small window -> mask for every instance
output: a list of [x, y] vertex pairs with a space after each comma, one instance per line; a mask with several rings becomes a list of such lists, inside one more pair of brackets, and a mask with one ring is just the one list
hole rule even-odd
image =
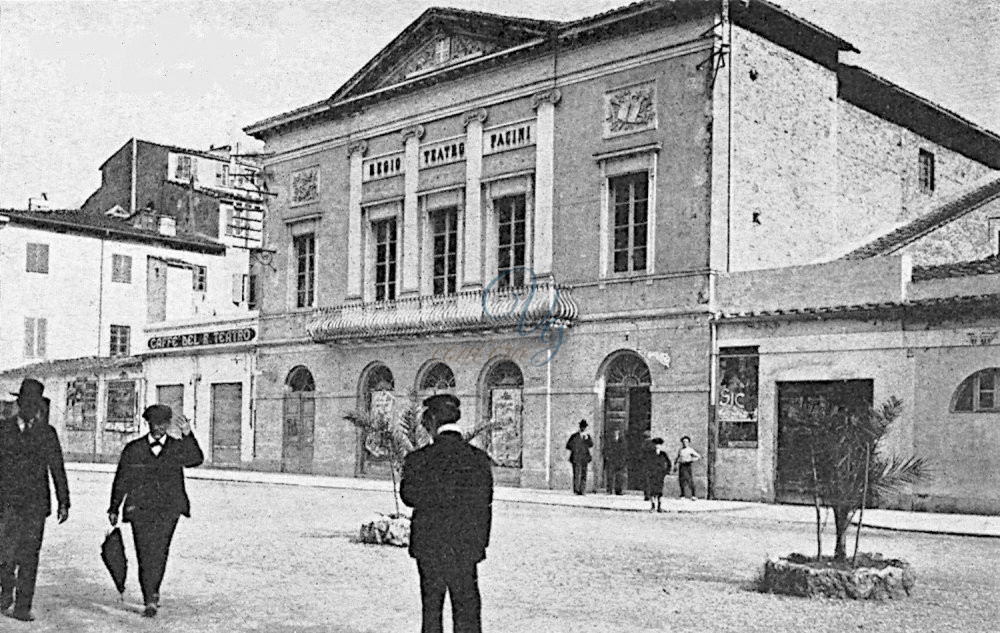
[[961, 383], [953, 396], [951, 408], [953, 412], [1000, 412], [1000, 375], [1000, 368], [987, 368], [979, 371], [968, 377]]
[[27, 317], [25, 321], [24, 356], [27, 358], [44, 358], [46, 354], [47, 319], [43, 318], [37, 318]]
[[193, 157], [188, 155], [178, 155], [175, 171], [174, 178], [176, 180], [191, 181], [193, 174]]
[[612, 252], [613, 272], [618, 273], [645, 273], [647, 269], [647, 253], [649, 222], [648, 213], [649, 191], [649, 173], [644, 171], [609, 179], [609, 185], [612, 220]]
[[315, 235], [311, 233], [294, 237], [293, 243], [294, 255], [296, 263], [296, 308], [313, 307], [315, 299]]
[[247, 290], [247, 308], [250, 310], [256, 310], [259, 306], [259, 291], [258, 287], [259, 279], [259, 275], [255, 274], [248, 275]]
[[112, 282], [129, 284], [131, 281], [131, 270], [132, 260], [131, 256], [114, 254], [112, 264]]
[[919, 179], [920, 191], [924, 193], [933, 193], [935, 186], [935, 155], [931, 152], [920, 148], [918, 155]]
[[26, 246], [26, 271], [45, 274], [49, 273], [49, 244], [29, 243]]
[[112, 357], [123, 356], [128, 356], [130, 352], [130, 326], [118, 325], [110, 325], [110, 354]]
[[193, 291], [206, 292], [207, 290], [207, 270], [205, 266], [194, 265], [193, 268], [193, 273], [192, 277], [193, 281]]

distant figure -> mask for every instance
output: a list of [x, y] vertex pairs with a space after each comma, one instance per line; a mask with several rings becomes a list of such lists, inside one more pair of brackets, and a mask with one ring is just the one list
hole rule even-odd
[[615, 430], [604, 446], [604, 455], [606, 474], [606, 485], [608, 494], [622, 495], [625, 475], [626, 453], [626, 447], [620, 430]]
[[680, 490], [680, 496], [685, 497], [686, 490], [690, 489], [690, 499], [695, 501], [696, 495], [694, 481], [692, 471], [692, 464], [700, 459], [700, 456], [690, 445], [691, 440], [689, 436], [684, 436], [680, 439], [682, 444], [677, 454], [675, 461], [674, 468], [678, 475], [678, 479]]
[[172, 410], [167, 405], [155, 404], [146, 408], [142, 415], [149, 425], [149, 433], [127, 444], [122, 451], [112, 487], [108, 515], [111, 525], [117, 525], [119, 509], [124, 502], [123, 521], [131, 523], [139, 571], [139, 580], [145, 607], [142, 616], [153, 617], [159, 611], [160, 589], [172, 539], [180, 516], [190, 517], [190, 502], [186, 492], [183, 468], [199, 466], [203, 461], [203, 453], [191, 431], [190, 424], [182, 415], [174, 419]]
[[657, 446], [652, 442], [650, 430], [643, 431], [641, 443], [639, 447], [638, 461], [638, 465], [640, 472], [636, 473], [636, 485], [641, 483], [645, 501], [650, 501], [649, 492], [651, 485], [652, 471], [657, 450]]
[[45, 385], [34, 379], [25, 377], [17, 395], [17, 413], [0, 421], [0, 609], [4, 614], [21, 621], [33, 621], [32, 608], [40, 552], [46, 519], [51, 513], [51, 494], [49, 480], [51, 475], [58, 504], [57, 519], [60, 524], [68, 519], [70, 503], [68, 485], [61, 446], [56, 431], [48, 423], [48, 403], [43, 394]]
[[586, 489], [587, 471], [588, 465], [591, 461], [590, 449], [594, 445], [590, 435], [587, 431], [588, 424], [586, 420], [581, 420], [579, 424], [579, 430], [571, 435], [566, 444], [566, 449], [570, 451], [569, 460], [572, 466], [573, 486], [574, 494], [583, 495]]
[[492, 514], [493, 480], [490, 457], [465, 441], [457, 422], [461, 418], [460, 401], [450, 394], [439, 394], [425, 399], [422, 424], [434, 438], [434, 442], [405, 456], [399, 494], [404, 503], [413, 508], [409, 553], [416, 560], [419, 575], [422, 607], [422, 633], [443, 633], [442, 615], [445, 593], [450, 594], [454, 633], [481, 633], [481, 600], [478, 585], [477, 564], [485, 559], [490, 537]]
[[646, 492], [651, 504], [650, 511], [662, 512], [661, 503], [665, 477], [671, 473], [671, 463], [663, 447], [664, 440], [658, 437], [651, 440], [655, 452], [650, 457], [647, 472], [647, 488]]

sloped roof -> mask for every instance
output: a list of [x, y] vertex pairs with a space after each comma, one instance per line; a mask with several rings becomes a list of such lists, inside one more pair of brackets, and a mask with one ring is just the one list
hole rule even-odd
[[1000, 177], [996, 177], [983, 184], [975, 187], [958, 196], [953, 198], [926, 214], [892, 231], [845, 255], [842, 259], [862, 259], [894, 253], [933, 231], [974, 211], [992, 201], [1000, 198]]
[[722, 320], [737, 321], [751, 321], [764, 318], [772, 318], [807, 320], [846, 318], [865, 318], [874, 314], [896, 313], [904, 311], [908, 313], [922, 313], [938, 311], [968, 313], [973, 311], [986, 310], [991, 314], [1000, 308], [1000, 294], [979, 294], [962, 296], [934, 297], [915, 300], [856, 304], [846, 304], [834, 306], [812, 307], [788, 309], [772, 309], [721, 313], [718, 318]]
[[29, 226], [54, 232], [116, 239], [158, 245], [176, 249], [213, 254], [224, 254], [225, 246], [213, 240], [197, 235], [178, 231], [177, 236], [165, 236], [155, 231], [133, 227], [128, 221], [93, 212], [88, 212], [76, 209], [48, 210], [32, 210], [0, 209], [0, 214], [7, 216], [11, 224]]
[[927, 266], [914, 266], [912, 273], [912, 281], [924, 281], [928, 280], [972, 276], [986, 274], [1000, 274], [1000, 256], [994, 255], [983, 259]]
[[0, 372], [0, 379], [27, 376], [43, 376], [67, 374], [109, 369], [118, 369], [137, 368], [142, 366], [142, 358], [137, 356], [119, 357], [103, 357], [90, 356], [76, 358], [45, 361], [30, 364]]

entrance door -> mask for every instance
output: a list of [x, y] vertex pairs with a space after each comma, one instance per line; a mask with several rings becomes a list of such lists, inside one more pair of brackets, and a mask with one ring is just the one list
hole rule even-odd
[[241, 463], [242, 415], [242, 383], [217, 383], [211, 385], [211, 395], [212, 401], [211, 410], [212, 421], [211, 444], [212, 464], [216, 467], [239, 467]]
[[183, 415], [184, 407], [184, 387], [181, 383], [174, 385], [162, 385], [156, 387], [156, 403], [163, 404], [169, 406], [175, 416]]
[[804, 431], [790, 415], [790, 408], [804, 404], [825, 401], [851, 409], [867, 410], [873, 404], [873, 380], [847, 380], [839, 381], [778, 382], [778, 427], [775, 490], [775, 501], [783, 503], [812, 503], [810, 488], [810, 473], [801, 457], [806, 445]]
[[619, 353], [608, 365], [606, 372], [606, 378], [604, 412], [604, 434], [605, 442], [613, 436], [614, 431], [621, 431], [626, 441], [626, 488], [630, 490], [642, 490], [644, 486], [644, 470], [642, 460], [642, 450], [644, 446], [644, 433], [651, 429], [651, 413], [650, 374], [645, 362], [636, 354], [632, 352]]
[[309, 473], [312, 469], [314, 446], [315, 402], [312, 391], [287, 393], [284, 399], [284, 432], [282, 452], [282, 472], [299, 473]]

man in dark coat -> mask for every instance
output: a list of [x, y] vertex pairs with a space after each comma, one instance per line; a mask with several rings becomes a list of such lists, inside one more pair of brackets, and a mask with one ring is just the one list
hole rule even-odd
[[591, 461], [590, 449], [594, 445], [590, 435], [587, 431], [588, 424], [586, 420], [581, 420], [579, 424], [579, 430], [571, 435], [566, 445], [566, 449], [570, 451], [569, 460], [572, 466], [573, 480], [573, 492], [578, 495], [583, 495], [586, 489], [587, 471], [588, 465]]
[[493, 479], [489, 455], [465, 442], [457, 422], [461, 417], [459, 400], [447, 393], [425, 398], [422, 424], [434, 438], [433, 443], [409, 454], [404, 460], [400, 491], [403, 502], [413, 508], [409, 553], [417, 561], [422, 604], [422, 633], [441, 633], [443, 603], [446, 592], [450, 594], [455, 633], [479, 633], [481, 629], [481, 601], [478, 587], [477, 564], [485, 559], [490, 536], [492, 515]]
[[186, 492], [183, 469], [200, 465], [203, 461], [203, 453], [186, 420], [182, 416], [172, 424], [173, 411], [166, 405], [156, 404], [147, 408], [143, 414], [149, 425], [149, 433], [127, 444], [122, 452], [112, 487], [108, 517], [112, 525], [117, 525], [119, 509], [124, 502], [123, 521], [131, 523], [138, 563], [140, 584], [145, 606], [144, 617], [155, 617], [159, 608], [159, 594], [172, 538], [180, 516], [190, 517], [190, 502]]
[[622, 495], [625, 475], [626, 455], [626, 447], [620, 430], [615, 430], [607, 441], [604, 450], [604, 456], [606, 471], [606, 485], [608, 494]]
[[0, 610], [18, 620], [29, 621], [34, 619], [31, 613], [40, 551], [46, 518], [51, 514], [50, 475], [54, 485], [58, 504], [57, 515], [59, 524], [67, 521], [70, 504], [68, 486], [61, 447], [56, 431], [48, 423], [46, 402], [42, 382], [25, 377], [17, 395], [18, 414], [0, 421]]

